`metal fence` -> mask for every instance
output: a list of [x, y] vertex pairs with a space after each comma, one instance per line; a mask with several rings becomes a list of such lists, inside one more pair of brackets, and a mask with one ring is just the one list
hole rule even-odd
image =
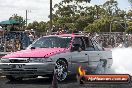
[[[32, 43], [33, 41], [34, 40], [41, 36], [41, 35], [34, 37], [34, 39], [31, 39], [29, 35], [30, 34], [28, 34], [24, 32], [8, 32], [4, 33], [4, 35], [0, 37], [0, 52], [11, 52], [20, 50], [24, 49]], [[101, 46], [105, 48], [123, 47], [131, 47], [132, 45], [132, 34], [128, 34], [120, 32], [103, 32], [101, 33], [92, 33], [91, 35], [96, 38], [100, 45]]]
[[6, 32], [2, 34], [4, 35], [1, 35], [0, 40], [0, 52], [12, 52], [24, 49], [30, 45], [34, 40], [35, 37], [32, 38], [32, 36], [30, 36], [30, 34], [24, 31], [13, 31], [11, 32]]
[[104, 32], [102, 33], [96, 34], [96, 37], [101, 46], [105, 47], [106, 48], [122, 47], [131, 47], [132, 45], [132, 34], [130, 34], [119, 32], [110, 32], [112, 33], [106, 32], [108, 33]]

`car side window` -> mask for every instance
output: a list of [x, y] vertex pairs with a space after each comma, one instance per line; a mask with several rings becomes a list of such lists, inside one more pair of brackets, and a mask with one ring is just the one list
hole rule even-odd
[[99, 44], [98, 42], [94, 40], [95, 44], [95, 45], [99, 51], [102, 51], [103, 49]]
[[93, 38], [92, 43], [95, 49], [95, 51], [103, 51], [103, 49], [96, 40], [95, 41]]
[[94, 47], [91, 42], [89, 38], [88, 37], [84, 37], [85, 45], [86, 48], [84, 49], [87, 51], [94, 51], [95, 50]]
[[92, 45], [94, 46], [95, 51], [99, 51], [98, 46], [97, 48], [96, 42], [93, 38], [91, 41], [92, 41]]
[[95, 50], [95, 51], [99, 51], [98, 47], [96, 46], [95, 42], [93, 43]]
[[76, 44], [78, 44], [82, 50], [85, 50], [85, 45], [83, 40], [82, 37], [75, 37], [73, 41], [73, 45]]

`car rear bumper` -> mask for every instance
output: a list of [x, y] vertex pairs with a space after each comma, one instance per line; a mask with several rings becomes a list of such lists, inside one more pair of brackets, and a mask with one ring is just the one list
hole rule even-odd
[[21, 76], [34, 75], [39, 75], [37, 76], [41, 75], [40, 76], [44, 75], [51, 74], [53, 73], [54, 65], [56, 65], [52, 62], [49, 62], [45, 63], [0, 63], [0, 73], [2, 73], [2, 75], [15, 75], [19, 76], [17, 75]]

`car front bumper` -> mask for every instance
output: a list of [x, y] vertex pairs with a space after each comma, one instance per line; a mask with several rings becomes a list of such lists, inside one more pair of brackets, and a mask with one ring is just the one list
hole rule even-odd
[[55, 63], [53, 62], [48, 62], [44, 63], [0, 63], [0, 73], [2, 73], [2, 75], [10, 75], [25, 76], [29, 76], [27, 75], [32, 76], [30, 75], [34, 76], [36, 75], [37, 76], [41, 76], [49, 74], [52, 74], [54, 69]]

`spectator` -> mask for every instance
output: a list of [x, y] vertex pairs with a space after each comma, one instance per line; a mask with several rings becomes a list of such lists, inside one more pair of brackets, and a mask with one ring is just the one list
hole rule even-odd
[[18, 51], [21, 50], [21, 43], [19, 39], [16, 39], [15, 43], [15, 47], [16, 49], [14, 50]]

